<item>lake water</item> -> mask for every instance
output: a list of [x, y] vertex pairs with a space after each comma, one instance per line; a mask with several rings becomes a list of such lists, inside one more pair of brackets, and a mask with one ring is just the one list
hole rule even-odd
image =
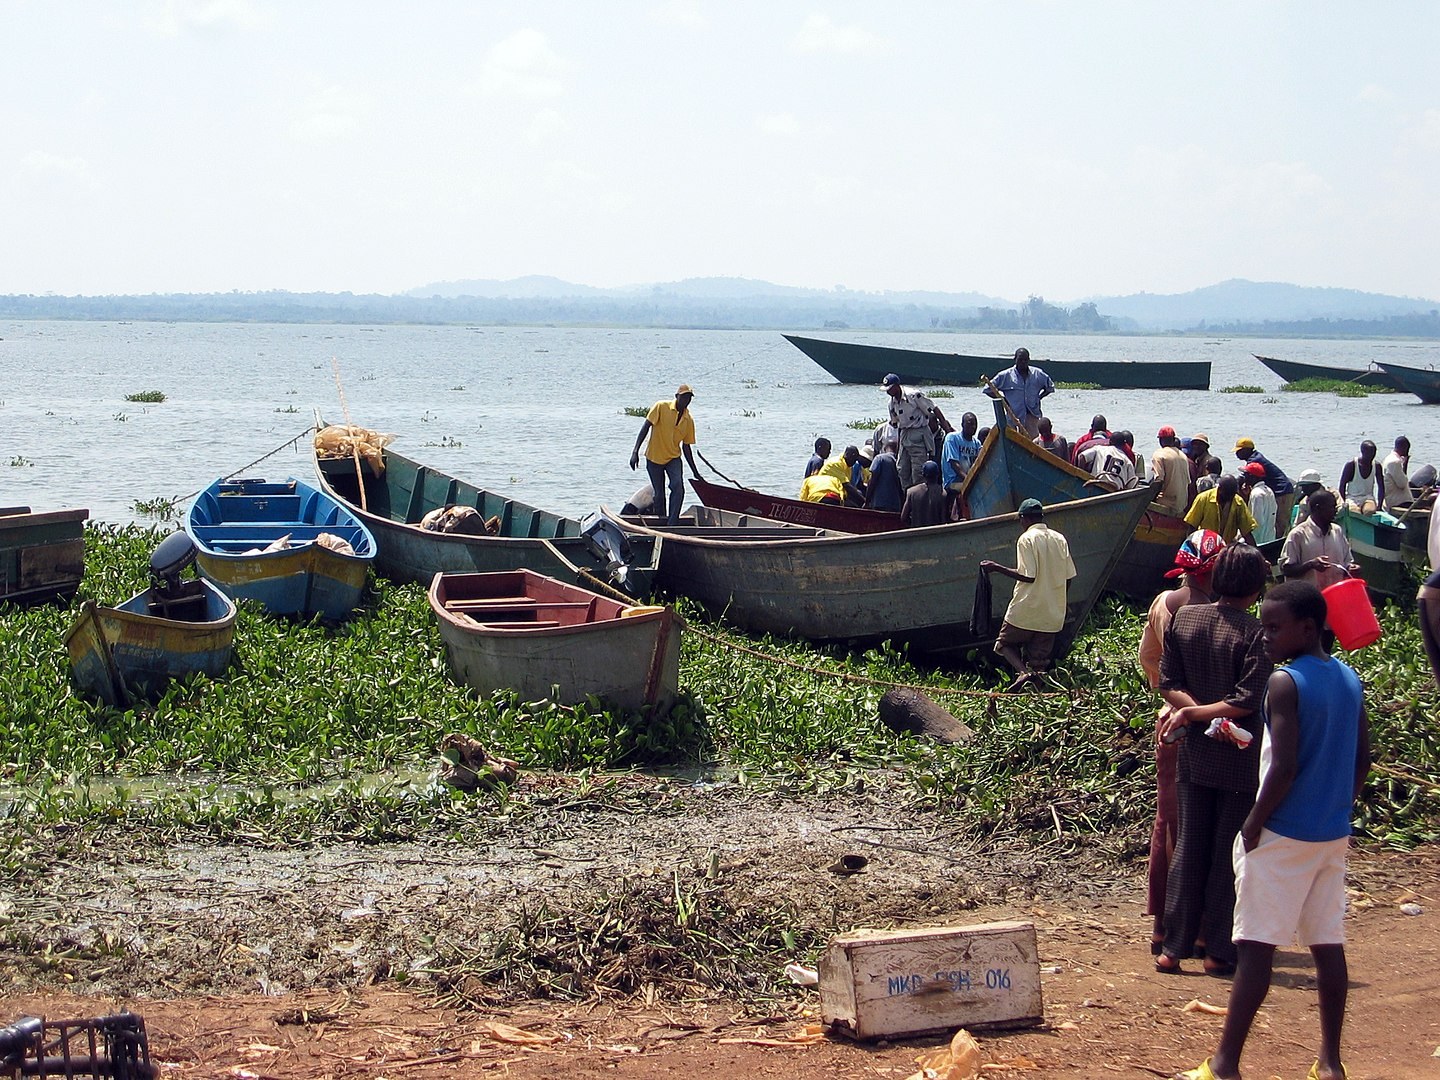
[[[816, 436], [824, 433], [839, 448], [868, 434], [845, 425], [884, 416], [887, 398], [879, 387], [839, 385], [774, 331], [51, 322], [0, 322], [0, 505], [89, 508], [94, 519], [116, 522], [136, 521], [135, 501], [188, 495], [283, 444], [309, 426], [317, 409], [331, 422], [344, 418], [331, 361], [334, 357], [352, 421], [397, 435], [395, 449], [446, 472], [546, 508], [579, 516], [604, 502], [618, 508], [645, 478], [627, 465], [641, 421], [623, 412], [671, 395], [680, 381], [694, 385], [698, 448], [723, 473], [747, 486], [794, 495]], [[1150, 454], [1159, 425], [1171, 424], [1184, 436], [1203, 429], [1226, 464], [1234, 439], [1247, 435], [1290, 476], [1314, 466], [1332, 483], [1364, 437], [1387, 451], [1397, 434], [1410, 436], [1413, 465], [1440, 460], [1440, 410], [1403, 394], [1344, 399], [1328, 394], [1276, 393], [1280, 382], [1250, 354], [1360, 368], [1378, 357], [1417, 367], [1440, 364], [1440, 342], [1423, 342], [921, 334], [826, 332], [814, 336], [943, 351], [1008, 355], [1022, 343], [1039, 359], [1211, 360], [1213, 387], [1260, 385], [1265, 396], [1193, 391], [1059, 391], [1045, 402], [1057, 431], [1073, 439], [1097, 412], [1136, 433], [1137, 450]], [[256, 477], [311, 476], [304, 441], [245, 473]], [[955, 423], [967, 408], [990, 422], [989, 402], [972, 387], [959, 387], [939, 405]], [[155, 388], [167, 396], [161, 405], [127, 403], [125, 395]]]

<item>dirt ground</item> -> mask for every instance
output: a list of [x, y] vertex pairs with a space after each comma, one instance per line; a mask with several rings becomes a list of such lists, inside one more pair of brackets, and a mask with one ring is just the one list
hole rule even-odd
[[[1204, 1059], [1218, 1035], [1220, 1017], [1184, 1007], [1192, 1001], [1224, 1006], [1229, 983], [1199, 974], [1165, 976], [1153, 972], [1143, 907], [1143, 869], [1130, 842], [1079, 845], [1060, 831], [1048, 842], [975, 845], [934, 816], [891, 811], [878, 802], [783, 802], [717, 787], [683, 797], [646, 784], [640, 801], [625, 808], [565, 799], [519, 824], [481, 826], [462, 842], [271, 851], [247, 846], [160, 845], [85, 868], [58, 866], [42, 879], [0, 893], [0, 1015], [88, 1016], [124, 1005], [144, 1016], [161, 1076], [219, 1078], [388, 1078], [702, 1075], [809, 1077], [910, 1076], [918, 1054], [945, 1042], [936, 1037], [863, 1045], [813, 1034], [819, 1007], [816, 991], [792, 987], [758, 1007], [652, 982], [629, 994], [592, 994], [579, 1003], [495, 998], [493, 1004], [457, 1010], [426, 975], [438, 935], [471, 936], [541, 895], [558, 911], [597, 892], [720, 877], [742, 905], [782, 899], [799, 926], [892, 926], [1030, 919], [1038, 926], [1045, 1023], [1027, 1031], [979, 1035], [994, 1077], [1165, 1076]], [[1352, 1077], [1440, 1077], [1440, 848], [1411, 853], [1357, 852], [1351, 866], [1350, 964], [1353, 982], [1344, 1048]], [[1275, 984], [1247, 1053], [1247, 1075], [1301, 1080], [1315, 1055], [1316, 1001], [1308, 953], [1281, 952]], [[864, 873], [842, 877], [827, 869], [844, 852], [868, 857]], [[778, 968], [793, 957], [777, 953], [760, 961]], [[1401, 903], [1419, 904], [1421, 915], [1402, 914]]]

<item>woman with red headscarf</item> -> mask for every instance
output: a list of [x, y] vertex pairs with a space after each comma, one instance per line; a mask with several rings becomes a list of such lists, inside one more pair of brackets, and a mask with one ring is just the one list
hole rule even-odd
[[[1189, 534], [1175, 555], [1175, 568], [1165, 574], [1167, 578], [1183, 577], [1181, 587], [1157, 594], [1150, 606], [1138, 651], [1139, 662], [1152, 690], [1158, 690], [1165, 632], [1175, 612], [1185, 605], [1212, 603], [1211, 576], [1215, 562], [1225, 545], [1217, 532], [1201, 529]], [[1148, 869], [1147, 914], [1153, 917], [1151, 953], [1158, 956], [1164, 943], [1164, 913], [1170, 858], [1176, 843], [1178, 824], [1178, 800], [1176, 788], [1176, 767], [1179, 751], [1178, 743], [1163, 743], [1156, 741], [1157, 810], [1150, 843]], [[1156, 719], [1162, 723], [1169, 715], [1170, 705], [1162, 704]]]

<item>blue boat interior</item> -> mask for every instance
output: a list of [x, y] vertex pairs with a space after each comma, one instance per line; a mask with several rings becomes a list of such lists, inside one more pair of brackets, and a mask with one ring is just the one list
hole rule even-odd
[[374, 556], [369, 533], [355, 519], [349, 510], [325, 493], [293, 480], [278, 482], [245, 479], [215, 484], [198, 496], [189, 515], [190, 533], [206, 551], [232, 555], [262, 547], [287, 534], [291, 548], [312, 543], [322, 533], [329, 533], [348, 542], [360, 558]]

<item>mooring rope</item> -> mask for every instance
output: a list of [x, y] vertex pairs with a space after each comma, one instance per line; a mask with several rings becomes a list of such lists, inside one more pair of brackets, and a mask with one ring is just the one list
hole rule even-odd
[[[250, 469], [282, 451], [290, 447], [303, 438], [317, 430], [315, 426], [311, 425], [290, 439], [260, 457], [221, 477], [222, 480], [227, 480]], [[204, 490], [208, 485], [186, 495], [174, 497], [171, 501], [172, 505], [189, 501]]]

